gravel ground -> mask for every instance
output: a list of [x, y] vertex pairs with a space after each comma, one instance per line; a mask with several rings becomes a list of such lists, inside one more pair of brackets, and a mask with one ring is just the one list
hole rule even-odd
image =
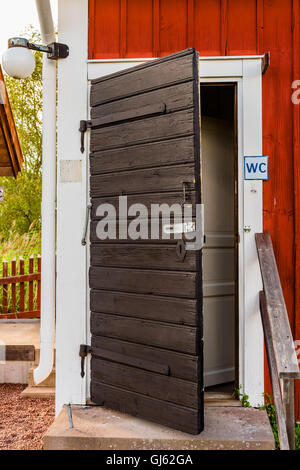
[[20, 394], [26, 386], [18, 384], [0, 384], [0, 450], [38, 450], [42, 449], [42, 438], [45, 432], [54, 419], [55, 410], [54, 403], [54, 399], [42, 399], [20, 398]]

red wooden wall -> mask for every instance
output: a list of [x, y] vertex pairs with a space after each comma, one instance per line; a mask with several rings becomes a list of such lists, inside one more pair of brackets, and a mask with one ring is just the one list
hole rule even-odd
[[[300, 137], [300, 105], [293, 105], [291, 101], [291, 85], [294, 80], [300, 80], [300, 0], [89, 0], [89, 58], [159, 57], [189, 47], [195, 47], [202, 56], [213, 55], [236, 55], [261, 54], [267, 51], [271, 51], [271, 65], [263, 80], [263, 153], [270, 156], [270, 180], [264, 183], [264, 228], [271, 232], [286, 302], [295, 339], [300, 339]], [[296, 405], [298, 418], [300, 418], [300, 387], [298, 386]]]

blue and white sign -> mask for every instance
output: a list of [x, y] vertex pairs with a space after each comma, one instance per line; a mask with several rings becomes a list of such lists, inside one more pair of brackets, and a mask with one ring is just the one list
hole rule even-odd
[[244, 156], [244, 180], [268, 180], [268, 156]]

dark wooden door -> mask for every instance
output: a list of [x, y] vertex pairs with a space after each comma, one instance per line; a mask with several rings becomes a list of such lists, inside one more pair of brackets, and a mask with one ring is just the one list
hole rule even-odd
[[201, 250], [187, 251], [184, 257], [180, 256], [177, 240], [133, 240], [129, 239], [99, 240], [97, 233], [97, 209], [101, 203], [112, 203], [116, 207], [118, 229], [124, 222], [119, 218], [118, 199], [120, 195], [128, 195], [128, 206], [134, 203], [143, 203], [149, 209], [152, 203], [182, 204], [184, 185], [194, 205], [201, 202], [200, 167], [200, 113], [198, 55], [194, 50], [190, 49], [92, 81], [91, 93], [90, 188], [92, 202], [90, 292], [92, 346], [91, 373], [91, 400], [98, 404], [193, 434], [201, 432], [203, 428], [202, 256]]

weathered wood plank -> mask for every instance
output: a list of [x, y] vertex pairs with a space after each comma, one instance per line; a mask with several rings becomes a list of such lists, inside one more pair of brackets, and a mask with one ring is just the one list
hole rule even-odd
[[263, 327], [264, 335], [266, 346], [266, 350], [272, 388], [273, 397], [275, 408], [276, 419], [281, 450], [289, 450], [289, 445], [283, 405], [279, 381], [274, 348], [272, 337], [271, 327], [269, 317], [266, 299], [264, 292], [260, 292], [260, 308]]
[[35, 358], [35, 349], [33, 345], [6, 345], [5, 348], [5, 360], [8, 361], [31, 361], [33, 362]]
[[166, 113], [166, 106], [164, 102], [158, 103], [148, 104], [142, 107], [135, 109], [130, 108], [122, 111], [117, 111], [117, 110], [113, 113], [103, 115], [98, 117], [94, 117], [92, 121], [92, 128], [94, 128], [112, 125], [118, 125], [124, 122], [131, 121], [138, 119], [144, 118], [148, 118], [152, 116], [164, 114]]
[[91, 310], [95, 312], [122, 315], [129, 317], [134, 317], [163, 322], [186, 325], [197, 326], [199, 320], [197, 316], [197, 300], [184, 299], [138, 294], [124, 293], [120, 292], [92, 290], [90, 298]]
[[117, 148], [142, 143], [159, 140], [165, 140], [187, 135], [192, 135], [194, 131], [193, 109], [189, 109], [172, 113], [141, 120], [124, 123], [98, 129], [92, 129], [91, 132], [90, 146], [91, 152], [95, 152], [101, 150]]
[[[16, 296], [16, 284], [12, 284], [11, 287], [11, 297], [12, 302], [11, 307], [11, 309], [14, 313], [16, 310], [17, 299]], [[16, 276], [16, 268], [17, 270], [16, 263], [16, 259], [13, 259], [11, 263], [11, 275], [12, 277]], [[0, 286], [1, 284], [1, 279], [0, 281]]]
[[295, 450], [295, 401], [294, 396], [295, 384], [294, 379], [285, 378], [282, 382], [283, 382], [282, 386], [283, 394], [283, 399], [285, 411], [286, 423], [287, 432], [289, 443], [289, 450]]
[[2, 314], [0, 314], [0, 318], [3, 319], [13, 319], [17, 318], [19, 319], [23, 318], [22, 319], [28, 318], [26, 319], [39, 318], [40, 316], [40, 312], [39, 310], [29, 311], [22, 311], [8, 313], [4, 315]]
[[259, 260], [262, 276], [265, 294], [272, 338], [278, 374], [290, 372], [299, 372], [299, 368], [292, 335], [285, 303], [273, 248], [271, 237], [269, 232], [260, 233], [255, 235]]
[[[118, 353], [121, 355], [128, 355], [139, 358], [140, 360], [156, 362], [154, 363], [168, 366], [170, 376], [192, 381], [201, 380], [202, 363], [199, 358], [199, 357], [158, 348], [124, 341], [100, 336], [92, 335], [92, 345], [93, 355], [101, 357], [103, 351], [110, 351]], [[200, 348], [202, 344], [200, 343]]]
[[14, 275], [6, 277], [1, 278], [0, 281], [0, 285], [7, 284], [15, 284], [20, 282], [24, 283], [25, 282], [30, 282], [38, 280], [42, 279], [41, 278], [41, 274], [40, 272], [38, 273], [27, 274], [21, 275]]
[[91, 330], [92, 334], [110, 337], [133, 342], [150, 346], [159, 347], [188, 354], [198, 354], [199, 348], [201, 349], [201, 340], [202, 336], [198, 328], [195, 327], [181, 326], [125, 317], [114, 315], [96, 313], [92, 312], [91, 317]]
[[121, 172], [119, 173], [91, 176], [90, 181], [91, 191], [94, 197], [108, 195], [124, 195], [136, 193], [159, 192], [182, 189], [182, 181], [190, 182], [190, 187], [193, 187], [194, 171], [194, 165], [185, 164], [167, 167], [158, 167], [147, 169]]
[[176, 245], [169, 245], [115, 244], [99, 244], [91, 245], [91, 266], [118, 266], [122, 267], [158, 269], [167, 270], [192, 271], [196, 271], [196, 259], [194, 251], [187, 251], [186, 255], [183, 261], [178, 258], [176, 251]]
[[[149, 215], [151, 213], [151, 204], [166, 204], [170, 206], [174, 204], [181, 204], [183, 200], [182, 190], [179, 192], [153, 193], [133, 195], [128, 195], [127, 200], [127, 206], [129, 207], [134, 204], [143, 204], [147, 209]], [[120, 213], [119, 208], [119, 196], [94, 197], [93, 191], [91, 192], [92, 202], [92, 207], [91, 216], [93, 220], [99, 218], [96, 213], [98, 206], [104, 203], [111, 204], [116, 208], [116, 217], [124, 218], [125, 214]], [[190, 189], [188, 192], [188, 196], [191, 198], [193, 213], [193, 217], [195, 214], [195, 192]], [[128, 215], [128, 219], [130, 218]]]
[[[29, 281], [28, 292], [28, 310], [30, 311], [34, 310], [33, 301], [34, 290], [34, 286], [33, 281]], [[34, 258], [32, 255], [29, 259], [29, 274], [32, 274], [34, 271]]]
[[[115, 171], [130, 170], [183, 163], [193, 163], [194, 158], [193, 137], [182, 137], [184, 138], [174, 139], [167, 141], [163, 141], [122, 148], [113, 150], [108, 150], [92, 153], [90, 157], [90, 167], [92, 175]], [[111, 178], [115, 177], [111, 174]]]
[[147, 91], [158, 89], [162, 87], [193, 79], [193, 51], [184, 56], [176, 59], [161, 61], [146, 64], [126, 70], [126, 73], [119, 73], [98, 79], [92, 81], [91, 98], [91, 106], [93, 107], [100, 104], [126, 97]]
[[174, 112], [174, 111], [190, 107], [193, 105], [193, 81], [169, 87], [167, 93], [166, 92], [165, 88], [142, 94], [125, 99], [120, 100], [97, 106], [91, 108], [91, 118], [93, 121], [93, 126], [98, 119], [104, 119], [104, 122], [111, 122], [121, 115], [123, 118], [127, 116], [127, 118], [145, 115], [144, 111], [145, 107], [164, 104], [167, 112]]
[[89, 273], [90, 287], [94, 289], [111, 290], [144, 294], [153, 295], [167, 295], [177, 297], [192, 298], [196, 298], [196, 284], [197, 274], [194, 272], [189, 273], [183, 272], [177, 272], [133, 269], [119, 268], [91, 267]]
[[[21, 312], [24, 312], [25, 306], [25, 287], [23, 279], [22, 281], [19, 285], [20, 304], [20, 306], [19, 307]], [[19, 260], [19, 272], [20, 276], [23, 276], [24, 274], [24, 260], [25, 259], [21, 258]]]
[[106, 361], [111, 361], [115, 363], [123, 364], [140, 369], [141, 369], [169, 376], [169, 366], [166, 364], [158, 363], [148, 360], [141, 359], [141, 358], [128, 355], [128, 352], [122, 354], [117, 352], [106, 350], [102, 348], [100, 350], [99, 348], [96, 350], [92, 349], [92, 360], [97, 357], [105, 360]]
[[[2, 293], [2, 314], [7, 314], [8, 310], [8, 286], [7, 284], [3, 284]], [[8, 277], [8, 264], [6, 260], [2, 260], [2, 273], [4, 278]]]
[[198, 399], [198, 387], [196, 383], [191, 382], [160, 374], [155, 373], [108, 361], [93, 357], [92, 360], [92, 380], [103, 383], [116, 386], [124, 389], [144, 395], [185, 406], [192, 408], [196, 408]]
[[[90, 226], [90, 239], [92, 243], [125, 243], [164, 244], [175, 244], [183, 237], [182, 233], [167, 233], [167, 230], [171, 224], [178, 224], [179, 228], [182, 228], [184, 213], [182, 210], [182, 216], [179, 219], [177, 215], [175, 219], [173, 212], [169, 217], [148, 219], [140, 217], [138, 212], [136, 220], [117, 220], [114, 222], [109, 223], [107, 218], [103, 216], [103, 221], [91, 221]], [[189, 237], [187, 241], [191, 242], [195, 241], [196, 233], [195, 231], [188, 234], [189, 235], [184, 234], [184, 237]], [[189, 221], [196, 223], [196, 220], [186, 216], [185, 222]], [[113, 233], [108, 233], [107, 231], [110, 223], [113, 228]], [[120, 238], [123, 233], [129, 234], [126, 239]], [[179, 206], [180, 212], [182, 208]]]
[[[181, 431], [193, 434], [197, 434], [203, 430], [203, 412], [197, 410], [173, 404], [160, 400], [142, 395], [98, 382], [92, 381], [91, 386], [91, 397], [92, 401], [100, 404], [106, 407], [137, 416], [142, 416], [146, 419], [162, 424]], [[199, 405], [196, 402], [195, 406]]]

